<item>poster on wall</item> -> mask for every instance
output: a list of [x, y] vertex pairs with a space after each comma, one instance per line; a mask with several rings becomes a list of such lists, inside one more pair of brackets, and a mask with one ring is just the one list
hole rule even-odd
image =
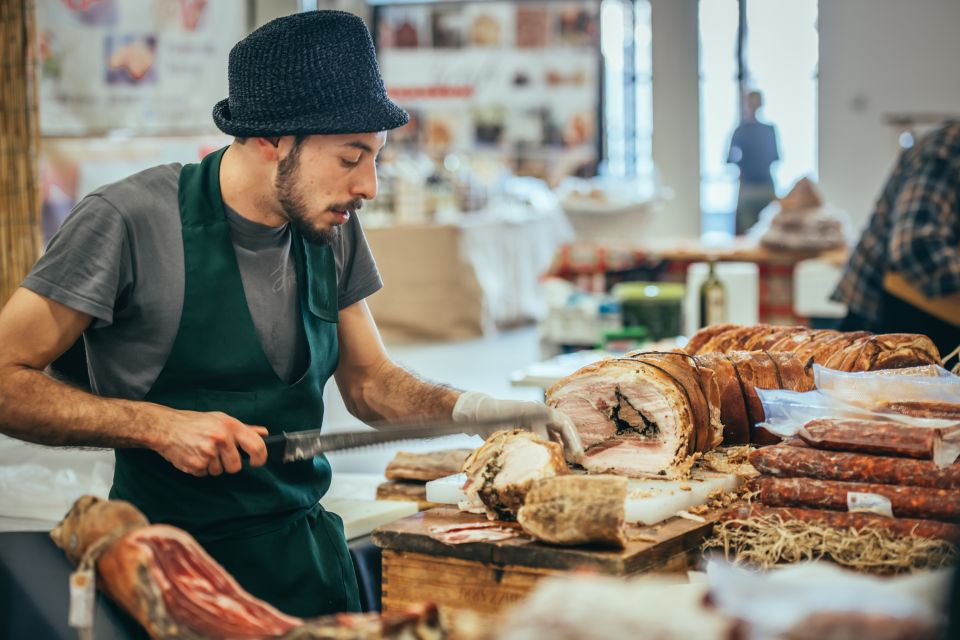
[[213, 130], [212, 106], [227, 95], [227, 61], [230, 48], [247, 34], [246, 3], [226, 0], [36, 0], [40, 61], [40, 127], [43, 136], [94, 136], [120, 129], [133, 134], [158, 134], [199, 133]]

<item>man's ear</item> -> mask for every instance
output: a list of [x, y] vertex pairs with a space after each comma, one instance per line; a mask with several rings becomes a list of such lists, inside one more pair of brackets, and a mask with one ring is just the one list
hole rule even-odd
[[255, 137], [250, 139], [254, 144], [257, 151], [264, 160], [275, 162], [279, 159], [279, 143], [280, 137]]

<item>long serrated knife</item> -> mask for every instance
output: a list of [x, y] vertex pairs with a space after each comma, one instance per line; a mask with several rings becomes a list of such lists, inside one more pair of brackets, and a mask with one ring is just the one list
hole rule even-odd
[[500, 430], [519, 428], [529, 430], [546, 423], [548, 412], [545, 406], [542, 412], [528, 412], [523, 415], [508, 416], [494, 420], [465, 422], [454, 422], [450, 419], [430, 421], [386, 422], [371, 424], [372, 430], [331, 433], [321, 433], [320, 429], [307, 430], [271, 435], [264, 438], [267, 448], [268, 460], [290, 462], [307, 459], [329, 452], [366, 447], [399, 441], [427, 439], [468, 432], [485, 436]]

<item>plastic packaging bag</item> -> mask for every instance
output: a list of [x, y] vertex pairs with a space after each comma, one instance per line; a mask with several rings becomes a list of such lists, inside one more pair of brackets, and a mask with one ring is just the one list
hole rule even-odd
[[942, 367], [931, 365], [913, 368], [850, 373], [826, 368], [816, 363], [813, 367], [815, 385], [818, 390], [842, 401], [871, 410], [879, 410], [891, 403], [907, 402], [918, 403], [940, 403], [955, 404], [960, 403], [960, 377], [951, 373]]
[[722, 612], [745, 621], [748, 627], [748, 637], [752, 640], [763, 640], [783, 637], [790, 629], [803, 624], [814, 616], [828, 612], [843, 612], [882, 615], [902, 619], [913, 619], [931, 625], [940, 625], [947, 607], [952, 569], [943, 569], [893, 577], [880, 577], [854, 572], [823, 561], [795, 564], [777, 570], [758, 572], [734, 566], [720, 559], [710, 559], [706, 568], [711, 600]]
[[960, 456], [960, 431], [955, 420], [917, 418], [900, 414], [875, 412], [840, 400], [835, 396], [819, 391], [802, 392], [756, 389], [764, 411], [765, 421], [757, 425], [782, 438], [789, 438], [797, 435], [801, 428], [812, 420], [832, 418], [848, 418], [896, 422], [916, 428], [939, 428], [943, 430], [934, 443], [933, 461], [940, 469], [953, 464]]
[[756, 391], [763, 408], [765, 420], [758, 424], [774, 435], [784, 438], [794, 437], [800, 429], [811, 420], [826, 418], [871, 418], [879, 415], [845, 403], [829, 395], [817, 391], [801, 392], [775, 389], [771, 390], [757, 389]]
[[953, 426], [957, 421], [940, 419], [919, 418], [893, 413], [884, 413], [873, 411], [857, 405], [845, 402], [831, 394], [820, 391], [799, 392], [783, 390], [770, 390], [756, 389], [763, 408], [765, 420], [757, 425], [782, 438], [793, 437], [807, 423], [812, 420], [830, 418], [856, 418], [868, 420], [882, 420], [893, 421], [914, 426], [932, 428]]

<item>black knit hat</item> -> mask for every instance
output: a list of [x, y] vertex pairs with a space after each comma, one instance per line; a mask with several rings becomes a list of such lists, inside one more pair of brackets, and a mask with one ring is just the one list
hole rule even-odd
[[380, 132], [396, 128], [408, 123], [409, 115], [388, 97], [378, 67], [372, 39], [362, 19], [355, 15], [339, 11], [311, 11], [278, 18], [257, 29], [234, 46], [230, 53], [228, 66], [229, 98], [218, 102], [213, 109], [213, 119], [220, 131], [239, 137]]

